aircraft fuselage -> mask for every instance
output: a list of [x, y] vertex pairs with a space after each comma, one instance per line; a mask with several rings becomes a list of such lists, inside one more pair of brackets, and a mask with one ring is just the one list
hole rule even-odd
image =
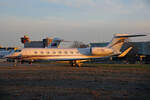
[[104, 48], [97, 47], [93, 48], [73, 48], [69, 49], [55, 48], [32, 48], [22, 49], [22, 51], [21, 52], [17, 52], [11, 55], [8, 56], [13, 58], [17, 57], [21, 57], [22, 60], [37, 60], [35, 59], [42, 60], [78, 60], [94, 58], [98, 58], [106, 56], [109, 56], [113, 54], [113, 50], [109, 48]]

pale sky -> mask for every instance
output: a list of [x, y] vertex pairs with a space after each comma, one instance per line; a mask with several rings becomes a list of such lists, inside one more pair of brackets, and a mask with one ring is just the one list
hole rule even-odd
[[[46, 37], [58, 37], [67, 40], [75, 40], [82, 41], [86, 43], [95, 42], [101, 42], [110, 41], [114, 33], [150, 33], [150, 0], [0, 0], [0, 45], [7, 46], [19, 46], [21, 45], [20, 41], [20, 37], [26, 34], [31, 37], [32, 40], [41, 40]], [[145, 41], [150, 41], [150, 36], [139, 38], [136, 40]]]

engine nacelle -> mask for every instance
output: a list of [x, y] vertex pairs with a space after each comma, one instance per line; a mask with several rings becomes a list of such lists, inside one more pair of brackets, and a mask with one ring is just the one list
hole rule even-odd
[[91, 51], [91, 54], [94, 55], [106, 56], [112, 54], [113, 52], [113, 50], [109, 48], [103, 48], [97, 47], [93, 47]]

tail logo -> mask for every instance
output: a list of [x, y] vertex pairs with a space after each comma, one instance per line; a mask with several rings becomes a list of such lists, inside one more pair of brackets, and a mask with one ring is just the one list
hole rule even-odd
[[121, 39], [119, 40], [110, 46], [111, 47], [112, 47], [120, 43], [126, 42], [125, 41], [125, 39]]

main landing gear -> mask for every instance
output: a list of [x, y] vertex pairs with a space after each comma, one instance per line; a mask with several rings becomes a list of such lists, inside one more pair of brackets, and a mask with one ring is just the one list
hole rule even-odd
[[74, 67], [81, 67], [82, 63], [79, 62], [81, 61], [75, 60], [74, 61], [70, 61], [71, 66]]

